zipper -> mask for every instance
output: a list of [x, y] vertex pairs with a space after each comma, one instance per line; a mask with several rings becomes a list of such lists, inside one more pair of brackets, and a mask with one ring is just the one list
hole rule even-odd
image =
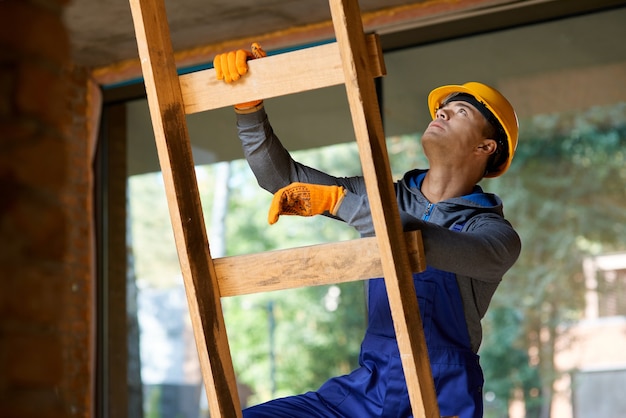
[[431, 215], [433, 209], [435, 205], [434, 204], [429, 202], [428, 205], [425, 210], [422, 217], [422, 220], [427, 221], [428, 221]]

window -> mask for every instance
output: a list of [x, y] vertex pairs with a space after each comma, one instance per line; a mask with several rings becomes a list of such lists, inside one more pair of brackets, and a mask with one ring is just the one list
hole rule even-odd
[[626, 253], [615, 253], [611, 254], [604, 254], [588, 258], [583, 261], [583, 266], [587, 291], [586, 298], [586, 319], [593, 319], [601, 317], [626, 316]]

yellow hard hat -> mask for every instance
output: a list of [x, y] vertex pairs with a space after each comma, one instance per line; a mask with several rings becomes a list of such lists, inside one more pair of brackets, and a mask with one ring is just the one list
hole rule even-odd
[[436, 119], [436, 111], [445, 104], [446, 99], [455, 93], [468, 94], [472, 96], [490, 112], [497, 120], [503, 129], [506, 135], [508, 144], [508, 158], [497, 169], [492, 172], [487, 173], [485, 177], [496, 177], [504, 173], [509, 167], [513, 158], [517, 146], [518, 140], [519, 128], [517, 116], [510, 102], [497, 90], [487, 85], [476, 82], [469, 82], [462, 85], [447, 85], [439, 87], [431, 91], [428, 97], [428, 104], [432, 119]]

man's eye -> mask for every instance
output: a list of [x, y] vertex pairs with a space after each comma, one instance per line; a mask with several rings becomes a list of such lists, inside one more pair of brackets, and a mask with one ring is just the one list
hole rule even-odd
[[464, 114], [462, 115], [467, 115], [467, 110], [463, 108], [462, 107], [459, 111], [459, 113]]

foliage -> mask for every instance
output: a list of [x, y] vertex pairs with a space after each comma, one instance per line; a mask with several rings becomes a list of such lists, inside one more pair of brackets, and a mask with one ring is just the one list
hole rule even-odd
[[[624, 250], [626, 227], [624, 188], [626, 181], [625, 151], [626, 147], [626, 104], [603, 108], [593, 108], [584, 112], [538, 116], [522, 122], [519, 146], [511, 169], [506, 175], [490, 182], [486, 187], [498, 193], [504, 200], [507, 218], [514, 224], [523, 241], [523, 249], [519, 260], [505, 278], [492, 303], [492, 308], [485, 321], [484, 365], [488, 389], [507, 400], [512, 396], [512, 384], [526, 389], [527, 412], [534, 409], [533, 401], [549, 405], [552, 383], [557, 377], [553, 362], [555, 341], [562, 326], [580, 318], [585, 306], [582, 262], [584, 257], [607, 251]], [[519, 352], [520, 348], [534, 356], [527, 359]], [[504, 350], [509, 350], [510, 356], [505, 359]], [[541, 387], [533, 391], [528, 387]]]

